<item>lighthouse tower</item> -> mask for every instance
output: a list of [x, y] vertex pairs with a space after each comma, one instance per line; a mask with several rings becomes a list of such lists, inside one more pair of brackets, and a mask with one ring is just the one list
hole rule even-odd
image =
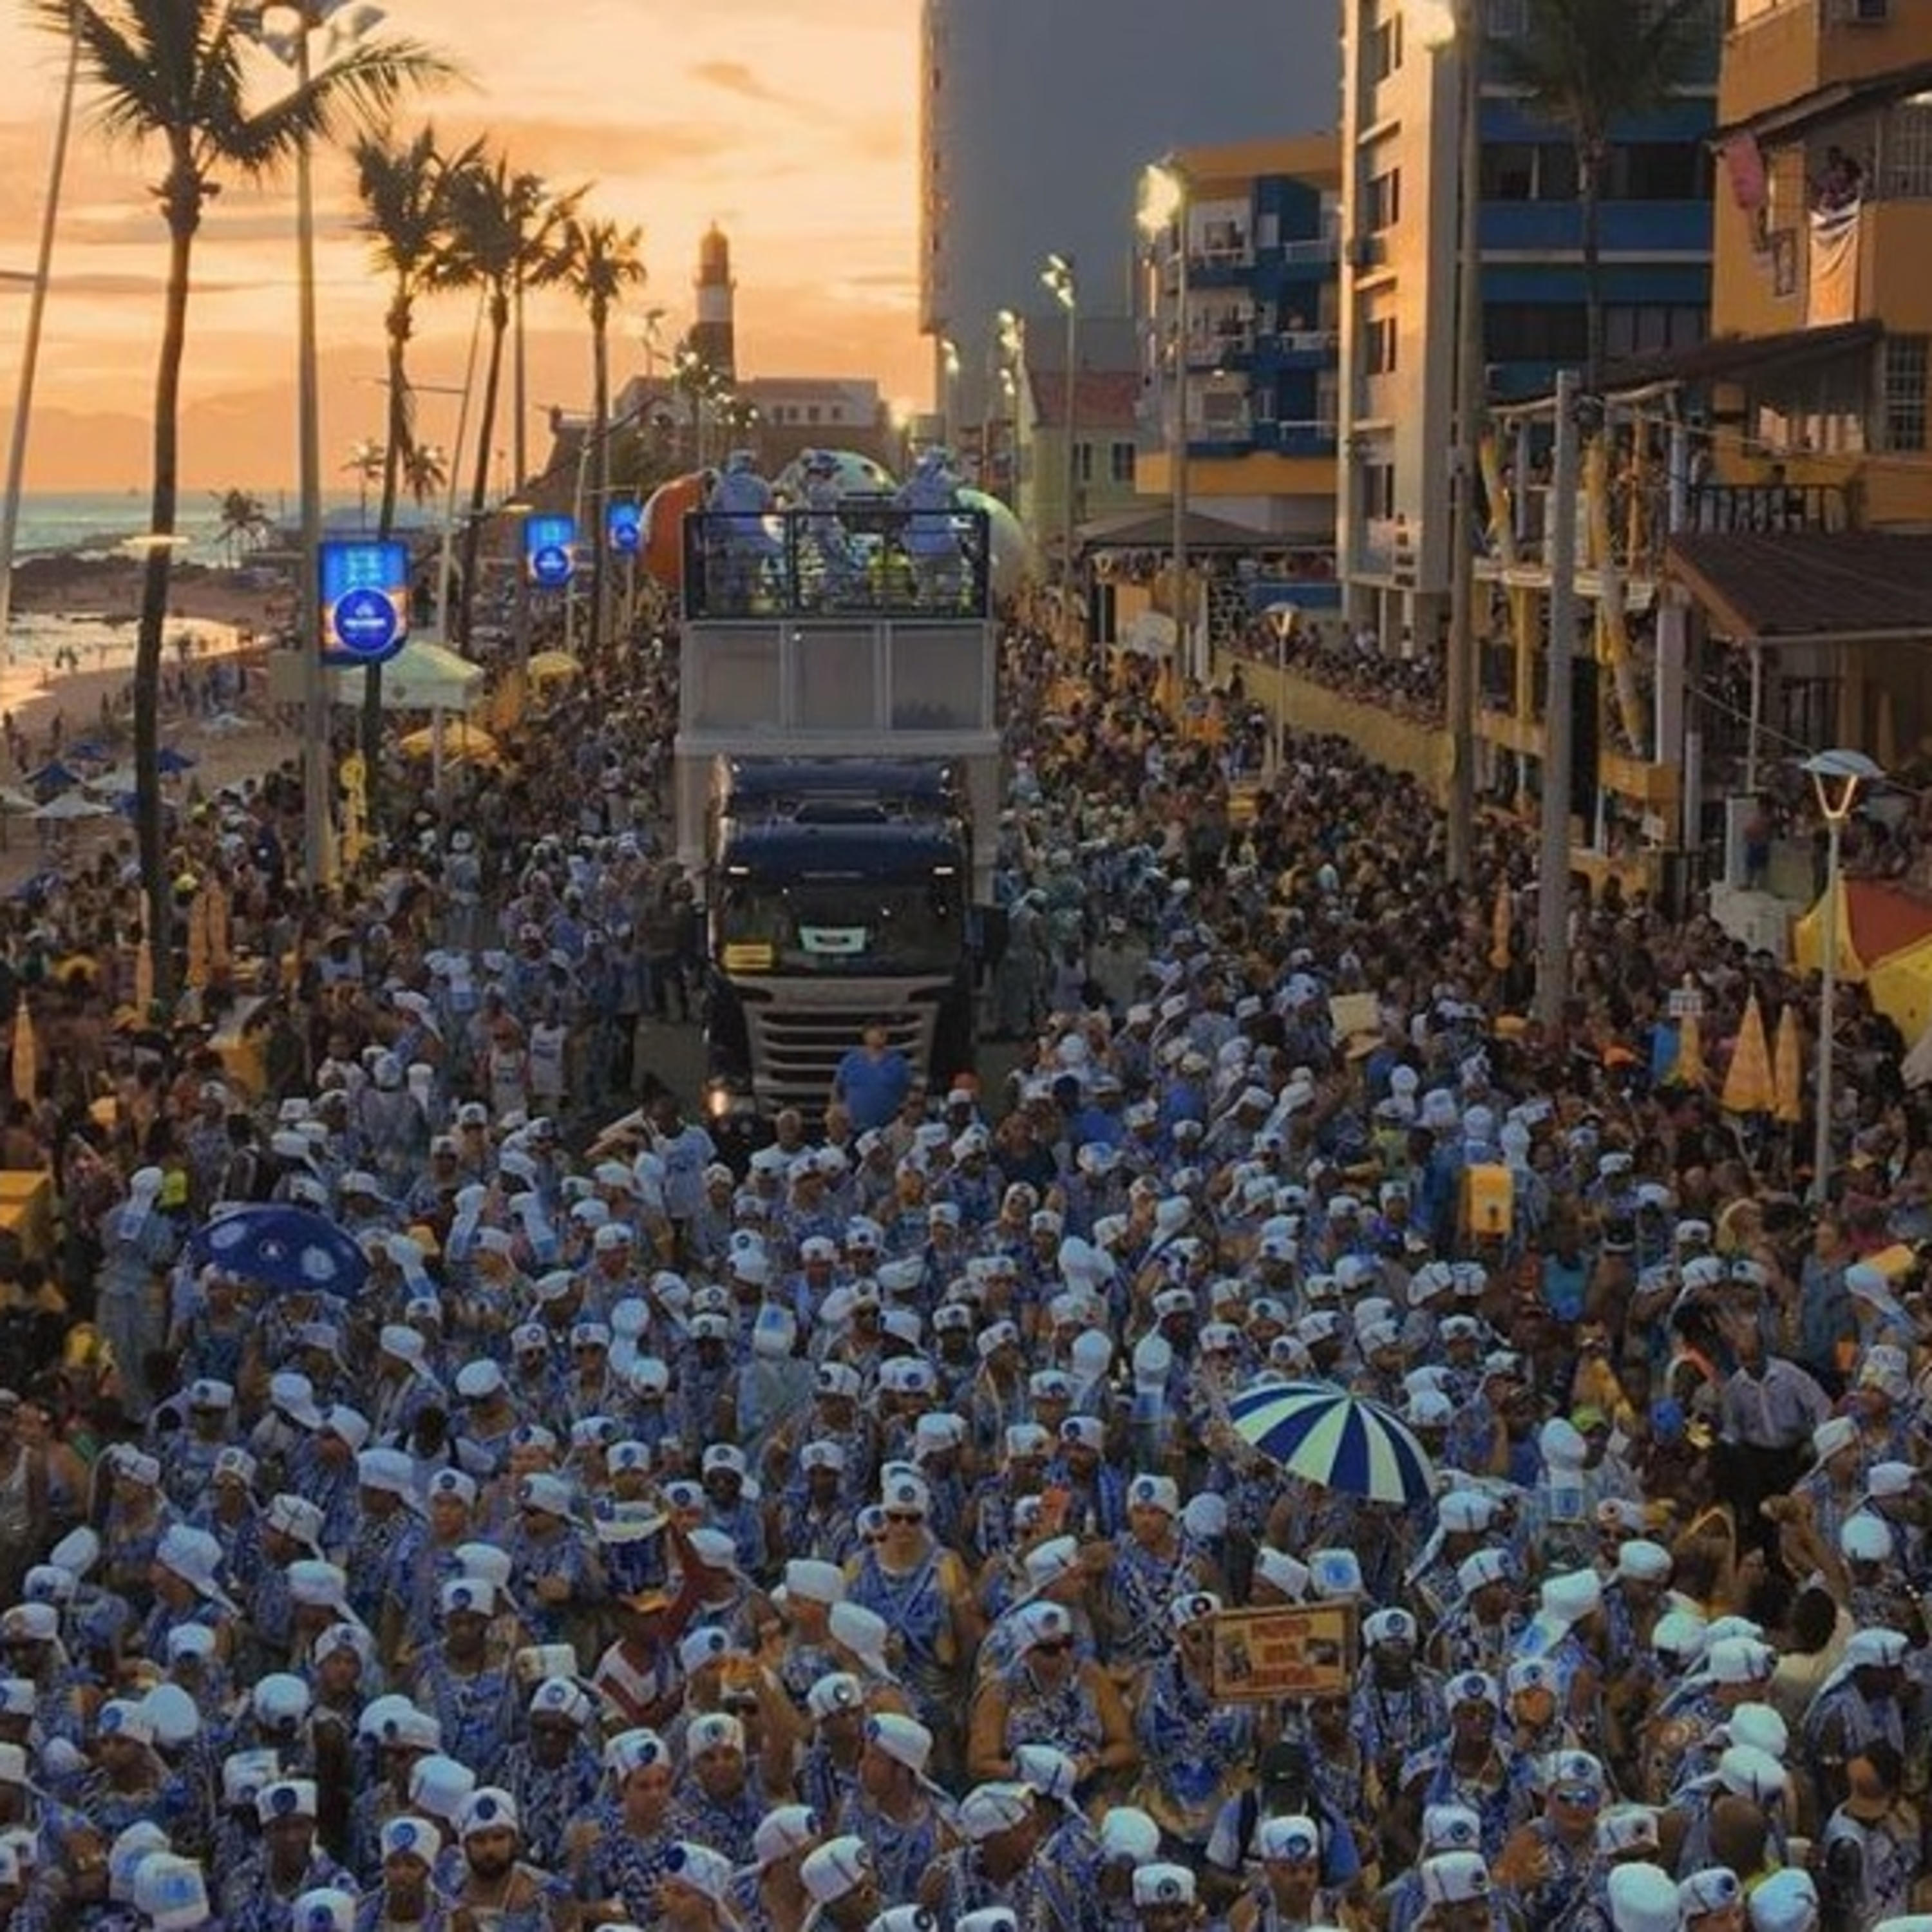
[[689, 337], [691, 346], [710, 368], [730, 380], [736, 376], [734, 312], [735, 288], [730, 271], [729, 242], [715, 223], [701, 238], [695, 290], [695, 321]]

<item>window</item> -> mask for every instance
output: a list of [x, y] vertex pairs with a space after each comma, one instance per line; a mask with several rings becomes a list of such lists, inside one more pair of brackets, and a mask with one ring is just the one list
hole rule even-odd
[[1502, 303], [1486, 304], [1484, 316], [1485, 357], [1491, 362], [1574, 364], [1582, 362], [1587, 352], [1586, 311], [1582, 304], [1562, 304]]
[[1611, 304], [1604, 310], [1604, 338], [1606, 353], [1612, 358], [1693, 346], [1706, 340], [1708, 332], [1708, 310], [1697, 305], [1627, 304]]
[[1370, 82], [1380, 82], [1400, 69], [1402, 61], [1402, 17], [1400, 7], [1377, 22], [1370, 34], [1366, 56]]
[[1604, 172], [1604, 190], [1606, 199], [1639, 201], [1707, 200], [1712, 193], [1712, 157], [1702, 142], [1638, 142], [1620, 143], [1612, 148]]
[[1090, 485], [1094, 480], [1095, 453], [1094, 445], [1087, 442], [1077, 442], [1074, 449], [1074, 470], [1078, 482], [1082, 485]]
[[1370, 317], [1364, 332], [1364, 361], [1366, 373], [1372, 376], [1392, 374], [1397, 368], [1398, 336], [1396, 321], [1394, 316]]
[[1526, 202], [1537, 198], [1537, 145], [1530, 142], [1485, 142], [1481, 152], [1482, 196], [1486, 201]]
[[1487, 0], [1486, 20], [1486, 33], [1492, 39], [1502, 40], [1521, 38], [1528, 29], [1528, 0]]
[[1371, 462], [1363, 464], [1360, 472], [1362, 490], [1362, 514], [1368, 520], [1386, 520], [1394, 516], [1396, 496], [1394, 464], [1391, 462]]
[[1932, 104], [1908, 100], [1893, 110], [1886, 146], [1886, 192], [1892, 197], [1904, 199], [1932, 199]]
[[1110, 447], [1110, 481], [1118, 485], [1132, 486], [1136, 480], [1137, 450], [1132, 442], [1116, 441]]
[[1371, 232], [1380, 232], [1397, 225], [1400, 218], [1400, 169], [1393, 168], [1372, 178], [1369, 183], [1367, 198], [1368, 227]]
[[1886, 448], [1894, 451], [1922, 452], [1927, 448], [1928, 351], [1932, 350], [1932, 338], [1918, 335], [1889, 337], [1885, 343], [1883, 393]]

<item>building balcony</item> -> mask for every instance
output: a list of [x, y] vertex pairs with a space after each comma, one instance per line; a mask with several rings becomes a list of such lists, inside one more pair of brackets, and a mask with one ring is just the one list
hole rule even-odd
[[1786, 534], [1814, 531], [1842, 531], [1852, 526], [1847, 491], [1838, 485], [1777, 482], [1762, 484], [1701, 484], [1693, 490], [1688, 496], [1687, 526], [1690, 530], [1714, 533]]
[[1738, 0], [1736, 23], [1725, 38], [1718, 106], [1719, 122], [1727, 126], [1834, 85], [1860, 82], [1911, 66], [1928, 58], [1928, 46], [1923, 0]]
[[1339, 360], [1341, 340], [1340, 330], [1283, 330], [1272, 338], [1274, 358], [1282, 367], [1295, 368], [1335, 367]]
[[[1709, 202], [1700, 200], [1640, 202], [1605, 201], [1600, 208], [1601, 247], [1606, 254], [1625, 256], [1708, 255], [1712, 245], [1712, 212]], [[1576, 202], [1488, 201], [1480, 209], [1481, 241], [1485, 254], [1577, 254], [1581, 246], [1581, 221]]]
[[1323, 237], [1290, 241], [1282, 244], [1278, 251], [1279, 260], [1285, 266], [1319, 269], [1335, 266], [1340, 261], [1340, 243], [1337, 236]]
[[1244, 364], [1254, 356], [1256, 337], [1251, 326], [1191, 332], [1186, 344], [1190, 369], [1212, 369], [1232, 364]]

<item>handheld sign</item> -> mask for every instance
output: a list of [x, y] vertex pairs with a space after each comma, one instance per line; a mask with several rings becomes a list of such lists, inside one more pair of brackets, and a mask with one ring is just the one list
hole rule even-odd
[[395, 656], [408, 639], [409, 554], [403, 543], [363, 540], [325, 542], [320, 552], [322, 650], [324, 662], [346, 667], [383, 663]]

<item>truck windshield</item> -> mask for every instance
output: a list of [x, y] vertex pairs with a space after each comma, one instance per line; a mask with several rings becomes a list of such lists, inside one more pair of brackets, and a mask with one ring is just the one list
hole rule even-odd
[[942, 877], [904, 881], [851, 880], [782, 882], [736, 878], [723, 883], [714, 922], [714, 938], [718, 962], [727, 972], [842, 974], [950, 971], [958, 965], [964, 942], [962, 883], [956, 878]]

